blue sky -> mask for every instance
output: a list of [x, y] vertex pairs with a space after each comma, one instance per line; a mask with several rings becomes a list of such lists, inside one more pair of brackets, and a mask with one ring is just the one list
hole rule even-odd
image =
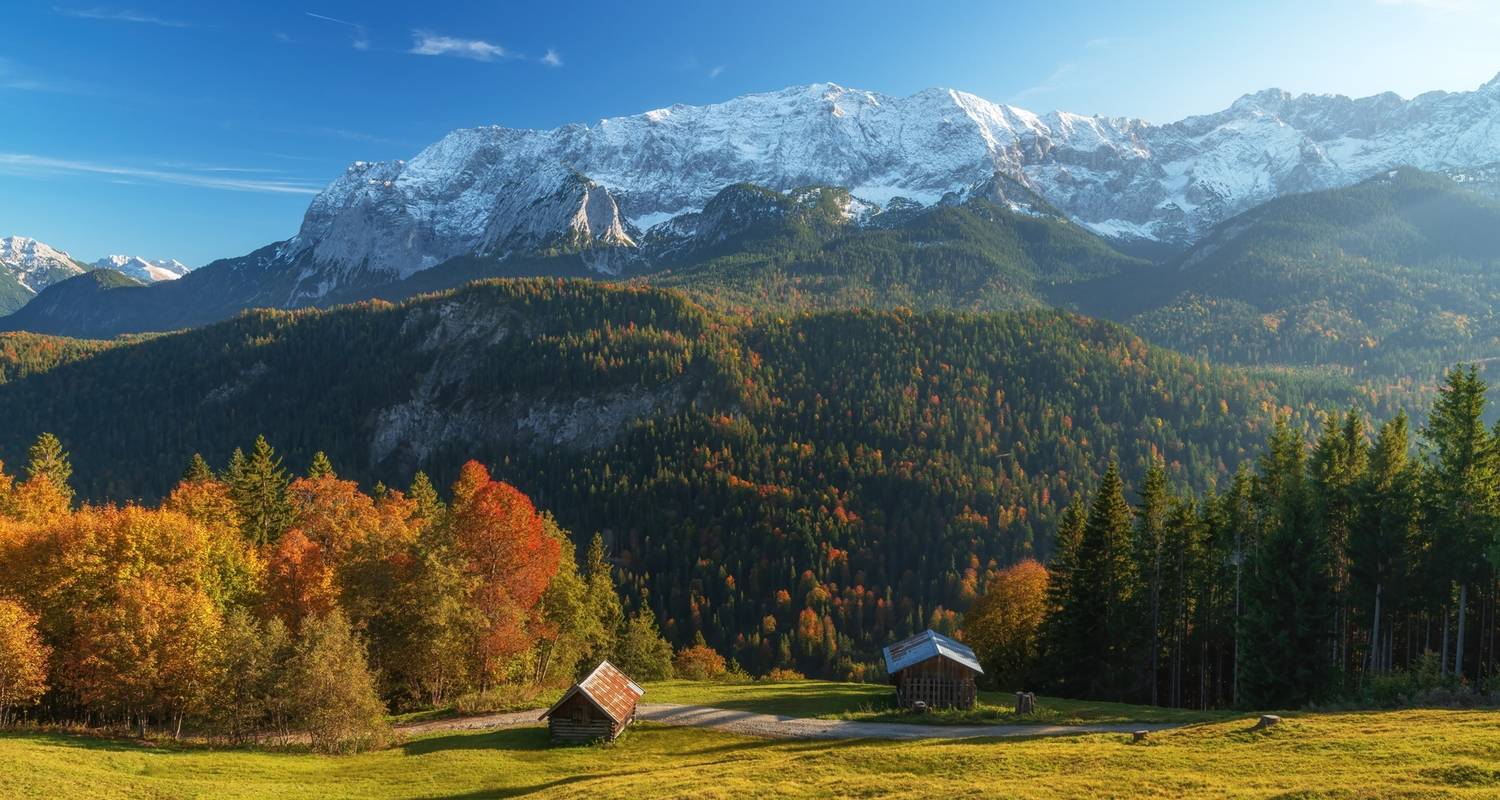
[[352, 161], [408, 157], [453, 128], [483, 124], [544, 127], [822, 80], [900, 95], [931, 86], [949, 86], [1036, 110], [1062, 109], [1165, 121], [1223, 108], [1240, 94], [1264, 88], [1351, 94], [1471, 89], [1500, 71], [1500, 0], [1354, 0], [1231, 2], [842, 2], [670, 3], [354, 2], [222, 2], [7, 0], [0, 43], [0, 234], [30, 235], [90, 261], [110, 252], [179, 259], [195, 266], [293, 235], [310, 195]]

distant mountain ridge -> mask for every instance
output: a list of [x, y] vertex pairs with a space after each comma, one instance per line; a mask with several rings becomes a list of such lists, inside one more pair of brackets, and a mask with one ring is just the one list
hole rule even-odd
[[25, 304], [37, 293], [58, 282], [83, 273], [88, 269], [66, 253], [34, 239], [20, 236], [0, 237], [0, 314], [11, 312]]
[[161, 259], [149, 260], [137, 256], [119, 255], [109, 255], [92, 263], [94, 269], [112, 269], [147, 284], [178, 279], [190, 272], [191, 268], [174, 259]]
[[296, 298], [313, 299], [338, 281], [381, 273], [401, 278], [459, 255], [503, 255], [537, 234], [572, 235], [578, 248], [632, 247], [649, 228], [683, 214], [697, 212], [727, 184], [747, 182], [782, 191], [806, 185], [840, 186], [862, 201], [883, 205], [898, 197], [929, 205], [1000, 173], [1100, 235], [1187, 245], [1222, 220], [1284, 194], [1346, 186], [1395, 166], [1411, 166], [1491, 185], [1500, 154], [1492, 122], [1500, 112], [1499, 76], [1474, 92], [1428, 93], [1407, 101], [1389, 93], [1360, 99], [1331, 95], [1293, 96], [1275, 89], [1244, 96], [1224, 111], [1157, 126], [1137, 119], [1089, 117], [1061, 112], [1040, 115], [954, 90], [930, 89], [902, 99], [825, 83], [796, 87], [705, 106], [679, 106], [546, 131], [490, 127], [456, 130], [409, 161], [357, 162], [313, 201], [287, 256], [308, 255]]
[[[395, 295], [405, 287], [448, 288], [458, 276], [577, 274], [620, 278], [649, 274], [681, 263], [685, 238], [702, 240], [705, 221], [718, 225], [712, 205], [729, 187], [748, 185], [787, 197], [812, 189], [840, 191], [848, 229], [898, 230], [915, 212], [982, 199], [1014, 214], [1064, 220], [1117, 246], [1146, 244], [1182, 250], [1230, 217], [1284, 195], [1344, 187], [1402, 165], [1450, 176], [1469, 188], [1493, 193], [1500, 184], [1500, 138], [1493, 129], [1500, 112], [1500, 76], [1473, 92], [1430, 92], [1407, 101], [1391, 93], [1358, 99], [1332, 95], [1292, 96], [1274, 89], [1244, 96], [1224, 111], [1159, 126], [1135, 119], [1033, 113], [953, 90], [934, 89], [899, 98], [827, 84], [794, 87], [703, 106], [680, 106], [545, 131], [490, 127], [456, 130], [408, 161], [356, 162], [310, 203], [298, 234], [243, 257], [220, 260], [178, 280], [124, 293], [95, 284], [73, 298], [82, 304], [65, 324], [36, 313], [0, 322], [0, 328], [95, 336], [176, 328], [216, 321], [249, 307], [301, 307]], [[774, 213], [779, 201], [754, 211], [755, 195], [738, 197], [736, 211]], [[1066, 260], [1042, 256], [1034, 265], [1063, 265]], [[1044, 283], [1059, 283], [1055, 276], [1027, 275]]]

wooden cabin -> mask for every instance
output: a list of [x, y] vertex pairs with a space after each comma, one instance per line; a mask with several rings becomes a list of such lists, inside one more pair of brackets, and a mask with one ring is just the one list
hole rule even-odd
[[973, 708], [977, 698], [976, 677], [984, 672], [972, 649], [955, 640], [930, 630], [883, 648], [884, 661], [891, 683], [895, 685], [898, 705], [906, 709]]
[[575, 684], [549, 709], [540, 718], [548, 721], [552, 742], [557, 743], [579, 743], [614, 740], [634, 719], [638, 702], [645, 691], [608, 661], [602, 661], [587, 677]]

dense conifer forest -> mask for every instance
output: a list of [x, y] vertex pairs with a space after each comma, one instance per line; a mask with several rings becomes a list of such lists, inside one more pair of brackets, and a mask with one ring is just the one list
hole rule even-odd
[[[1113, 458], [1131, 480], [1159, 461], [1172, 485], [1200, 491], [1223, 483], [1258, 452], [1275, 415], [1311, 422], [1325, 409], [1354, 407], [1387, 419], [1403, 394], [1363, 390], [1341, 380], [1216, 368], [1148, 345], [1116, 325], [1051, 310], [979, 316], [951, 312], [851, 311], [741, 317], [710, 311], [673, 292], [574, 281], [530, 280], [481, 284], [396, 305], [372, 303], [326, 311], [254, 312], [220, 325], [106, 349], [0, 387], [7, 420], [0, 432], [0, 456], [19, 464], [39, 433], [54, 432], [71, 452], [80, 496], [94, 501], [165, 498], [190, 455], [200, 452], [218, 469], [262, 433], [295, 465], [324, 450], [344, 475], [367, 487], [407, 485], [419, 468], [446, 484], [472, 455], [533, 498], [583, 543], [599, 532], [631, 602], [645, 600], [674, 644], [704, 640], [754, 672], [782, 666], [825, 675], [865, 677], [882, 644], [929, 625], [951, 631], [994, 570], [1028, 557], [1049, 558], [1062, 508], [1097, 482]], [[62, 345], [37, 338], [40, 353]]]

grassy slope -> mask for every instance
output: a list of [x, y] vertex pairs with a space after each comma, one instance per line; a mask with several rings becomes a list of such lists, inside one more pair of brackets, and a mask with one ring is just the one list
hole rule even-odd
[[998, 692], [981, 692], [978, 707], [968, 712], [942, 712], [916, 716], [892, 708], [892, 688], [883, 685], [809, 680], [805, 681], [724, 684], [671, 681], [647, 683], [645, 702], [694, 704], [777, 715], [834, 719], [931, 724], [1072, 724], [1138, 722], [1185, 723], [1220, 720], [1232, 716], [1223, 712], [1208, 712], [1056, 698], [1038, 698], [1038, 714], [1018, 717], [1013, 712], [1014, 694]]
[[0, 735], [0, 796], [11, 798], [339, 798], [488, 798], [543, 793], [550, 797], [947, 796], [1068, 797], [1268, 797], [1339, 798], [1494, 797], [1500, 789], [1500, 712], [1409, 711], [1296, 716], [1270, 732], [1249, 733], [1246, 718], [1155, 733], [1145, 745], [1132, 745], [1124, 734], [1073, 738], [952, 742], [772, 742], [688, 729], [639, 725], [611, 746], [547, 748], [544, 728], [436, 735], [388, 751], [338, 758], [291, 753], [181, 749], [39, 734]]

